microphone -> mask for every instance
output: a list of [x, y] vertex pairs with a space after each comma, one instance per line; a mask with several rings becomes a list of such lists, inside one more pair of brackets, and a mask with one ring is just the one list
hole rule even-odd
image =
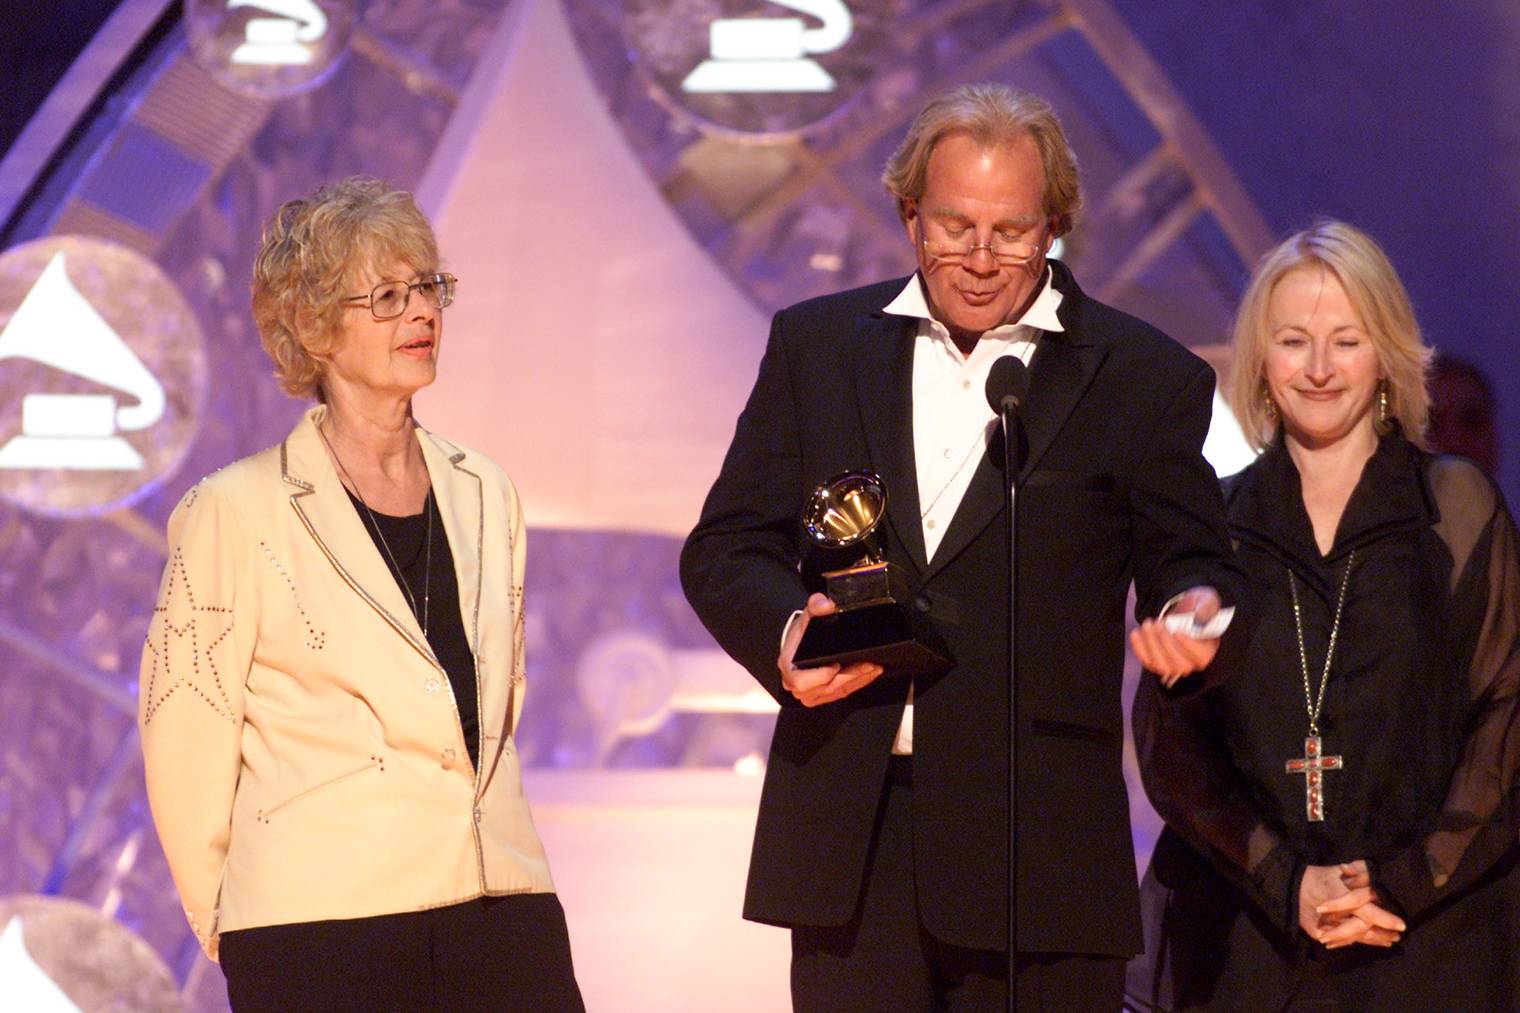
[[[1008, 635], [1007, 645], [1008, 681], [1007, 693], [1009, 740], [1008, 827], [1009, 853], [1007, 890], [1010, 949], [1009, 982], [1017, 976], [1013, 961], [1016, 950], [1012, 943], [1018, 939], [1018, 895], [1017, 874], [1020, 844], [1017, 812], [1019, 765], [1019, 658], [1017, 649], [1019, 622], [1018, 568], [1019, 548], [1016, 502], [1018, 493], [1017, 482], [1024, 455], [1024, 443], [1020, 413], [1029, 385], [1029, 372], [1024, 362], [1015, 355], [1006, 355], [995, 360], [990, 369], [985, 386], [986, 400], [999, 418], [1003, 437], [1003, 497], [1008, 539], [1007, 579]], [[1010, 986], [1009, 999], [1015, 996]]]
[[1011, 354], [999, 358], [993, 363], [987, 378], [985, 388], [986, 398], [992, 410], [1000, 416], [1012, 415], [1016, 417], [1020, 412], [1029, 387], [1029, 370], [1021, 359]]

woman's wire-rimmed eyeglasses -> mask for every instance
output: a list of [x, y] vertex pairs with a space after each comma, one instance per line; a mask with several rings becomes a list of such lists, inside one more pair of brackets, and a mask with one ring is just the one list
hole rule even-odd
[[415, 281], [390, 280], [379, 282], [370, 293], [343, 297], [342, 301], [348, 303], [366, 302], [368, 308], [376, 320], [390, 320], [406, 312], [413, 291], [419, 291], [435, 309], [444, 309], [453, 302], [458, 279], [450, 273], [434, 273], [421, 276]]

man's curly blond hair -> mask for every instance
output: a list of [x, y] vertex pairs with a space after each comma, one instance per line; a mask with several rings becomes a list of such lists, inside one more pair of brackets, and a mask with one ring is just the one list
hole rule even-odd
[[310, 197], [286, 202], [267, 223], [253, 269], [252, 308], [262, 345], [275, 364], [275, 374], [285, 392], [294, 397], [323, 399], [322, 381], [326, 366], [340, 339], [344, 297], [361, 294], [351, 289], [365, 268], [403, 265], [413, 274], [435, 271], [440, 263], [435, 234], [410, 194], [371, 177], [353, 176], [320, 187]]

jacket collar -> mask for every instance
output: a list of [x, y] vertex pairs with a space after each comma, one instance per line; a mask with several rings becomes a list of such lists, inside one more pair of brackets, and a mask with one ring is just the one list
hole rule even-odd
[[1377, 448], [1367, 461], [1343, 513], [1330, 552], [1321, 556], [1305, 506], [1300, 475], [1281, 436], [1235, 481], [1229, 499], [1229, 525], [1233, 536], [1256, 544], [1279, 556], [1306, 579], [1327, 590], [1322, 569], [1337, 567], [1348, 553], [1389, 535], [1436, 523], [1440, 516], [1424, 474], [1421, 452], [1396, 429], [1380, 438]]
[[[292, 489], [289, 502], [306, 530], [349, 587], [433, 666], [441, 668], [403, 594], [348, 497], [317, 428], [328, 408], [318, 405], [308, 410], [280, 448], [282, 478]], [[479, 608], [482, 576], [483, 492], [478, 475], [468, 469], [466, 452], [415, 426], [453, 559], [461, 600], [461, 613], [472, 652], [478, 650]]]
[[[1041, 331], [1060, 331], [1065, 329], [1058, 311], [1064, 295], [1053, 283], [1053, 262], [1048, 262], [1035, 298], [1017, 321], [1001, 325], [988, 331], [987, 335], [1005, 337], [1014, 333], [1019, 326], [1028, 326]], [[883, 314], [909, 317], [918, 321], [927, 321], [939, 338], [949, 341], [949, 331], [933, 314], [928, 302], [921, 273], [916, 273], [909, 278], [895, 298], [882, 309]]]

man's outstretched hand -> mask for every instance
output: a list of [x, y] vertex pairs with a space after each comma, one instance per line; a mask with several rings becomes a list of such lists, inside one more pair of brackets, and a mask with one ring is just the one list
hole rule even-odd
[[[1131, 645], [1143, 666], [1157, 675], [1165, 686], [1170, 688], [1181, 679], [1206, 667], [1212, 662], [1219, 648], [1219, 639], [1198, 639], [1168, 630], [1160, 617], [1145, 620], [1130, 633]], [[1179, 598], [1175, 607], [1178, 613], [1191, 613], [1199, 623], [1205, 623], [1219, 611], [1221, 603], [1218, 593], [1211, 587], [1202, 586], [1190, 589]]]

